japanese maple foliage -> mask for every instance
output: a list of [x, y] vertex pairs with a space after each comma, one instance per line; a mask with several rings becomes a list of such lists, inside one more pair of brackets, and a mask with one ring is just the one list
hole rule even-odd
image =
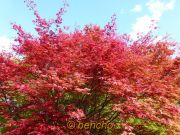
[[[5, 54], [0, 54], [0, 126], [1, 132], [5, 135], [21, 135], [25, 134], [32, 135], [44, 135], [87, 134], [99, 134], [146, 135], [156, 135], [161, 133], [173, 135], [179, 134], [180, 125], [179, 108], [177, 102], [180, 98], [179, 80], [180, 60], [178, 57], [172, 59], [173, 51], [169, 48], [176, 44], [166, 39], [156, 42], [154, 36], [150, 33], [139, 37], [137, 41], [132, 41], [128, 35], [118, 35], [116, 32], [115, 16], [112, 17], [112, 21], [107, 24], [104, 29], [94, 25], [88, 25], [82, 30], [76, 30], [69, 34], [61, 25], [62, 21], [62, 17], [68, 4], [59, 10], [55, 19], [47, 20], [41, 17], [38, 12], [35, 3], [31, 0], [26, 1], [26, 2], [37, 18], [33, 21], [38, 35], [34, 36], [24, 31], [20, 26], [13, 24], [13, 28], [16, 30], [18, 35], [16, 40], [19, 44], [14, 47], [14, 51], [23, 58], [15, 58]], [[101, 122], [103, 121], [112, 122], [116, 125], [111, 129], [77, 129], [79, 128], [69, 129], [66, 124], [70, 120], [85, 122]]]

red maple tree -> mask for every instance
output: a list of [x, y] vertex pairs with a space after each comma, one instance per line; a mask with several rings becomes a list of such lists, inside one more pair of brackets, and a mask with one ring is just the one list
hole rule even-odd
[[[28, 5], [33, 12], [36, 18], [34, 21], [36, 30], [38, 35], [34, 36], [24, 31], [19, 25], [13, 24], [13, 28], [16, 30], [18, 35], [16, 40], [19, 44], [14, 46], [14, 50], [18, 55], [17, 59], [10, 55], [4, 54], [0, 54], [0, 126], [1, 132], [5, 135], [56, 135], [79, 134], [86, 135], [91, 134], [114, 135], [118, 134], [125, 135], [152, 135], [163, 134], [178, 135], [180, 127], [179, 107], [176, 102], [180, 99], [179, 79], [180, 63], [179, 57], [171, 58], [173, 51], [170, 47], [176, 44], [166, 39], [155, 42], [154, 36], [150, 33], [139, 37], [137, 41], [132, 41], [127, 34], [119, 35], [116, 33], [115, 16], [112, 17], [112, 21], [107, 24], [103, 29], [95, 25], [86, 25], [83, 30], [76, 30], [71, 33], [66, 32], [61, 25], [64, 12], [67, 5], [58, 12], [56, 19], [46, 20], [40, 16], [33, 1], [27, 0]], [[116, 125], [111, 129], [77, 129], [79, 128], [70, 129], [66, 126], [69, 120], [84, 122], [112, 122]]]

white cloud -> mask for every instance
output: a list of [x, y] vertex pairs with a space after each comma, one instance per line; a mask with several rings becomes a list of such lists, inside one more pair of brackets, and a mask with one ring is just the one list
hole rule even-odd
[[132, 29], [131, 37], [134, 39], [136, 39], [137, 33], [146, 33], [150, 31], [151, 29], [151, 27], [150, 27], [152, 24], [155, 25], [155, 22], [153, 22], [151, 17], [147, 15], [143, 15], [145, 16], [142, 16], [136, 19], [136, 22], [133, 24]]
[[151, 17], [150, 17], [146, 15], [143, 16], [136, 19], [136, 23], [134, 24], [133, 25], [133, 31], [144, 32], [145, 31], [146, 32], [150, 29], [148, 27], [151, 23]]
[[150, 13], [150, 15], [145, 15], [137, 18], [135, 23], [132, 25], [132, 29], [131, 36], [133, 39], [137, 39], [136, 38], [137, 33], [143, 33], [145, 34], [151, 30], [151, 26], [157, 27], [157, 23], [155, 22], [159, 22], [161, 17], [165, 11], [168, 11], [173, 9], [175, 5], [175, 0], [170, 0], [167, 2], [163, 2], [160, 0], [149, 0], [146, 4], [147, 7]]
[[175, 0], [170, 0], [170, 1], [166, 3], [167, 2], [162, 2], [159, 0], [150, 0], [150, 1], [146, 3], [146, 7], [147, 6], [149, 10], [152, 15], [153, 18], [159, 20], [162, 15], [165, 11], [172, 10], [174, 8], [175, 4]]
[[137, 4], [137, 6], [136, 4], [132, 10], [134, 12], [141, 12], [142, 10], [142, 6], [139, 4]]
[[170, 2], [166, 4], [166, 9], [172, 10], [173, 9], [174, 9], [175, 4], [175, 0], [174, 0], [170, 1]]
[[11, 39], [6, 37], [7, 36], [1, 36], [0, 39], [0, 52], [4, 51], [8, 51], [8, 53], [11, 49], [11, 44], [13, 43], [13, 39], [12, 41]]

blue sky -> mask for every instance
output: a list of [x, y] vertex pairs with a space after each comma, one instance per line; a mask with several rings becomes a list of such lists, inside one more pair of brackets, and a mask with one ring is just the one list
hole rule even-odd
[[[153, 19], [158, 21], [158, 25], [159, 29], [157, 33], [160, 37], [167, 33], [171, 35], [176, 41], [180, 42], [180, 35], [179, 31], [180, 21], [180, 0], [110, 0], [67, 0], [69, 4], [67, 11], [63, 18], [64, 24], [70, 26], [72, 29], [76, 26], [80, 26], [81, 28], [86, 24], [96, 24], [102, 27], [109, 21], [111, 16], [115, 13], [117, 15], [118, 33], [130, 33], [134, 37], [137, 32], [141, 32], [145, 33], [149, 31], [149, 26], [152, 22], [150, 21]], [[28, 9], [22, 0], [5, 0], [1, 2], [0, 9], [0, 49], [8, 49], [9, 45], [13, 38], [17, 34], [11, 28], [10, 22], [15, 22], [18, 24], [22, 25], [25, 30], [29, 32], [34, 32], [32, 20], [34, 19], [33, 13], [30, 11]], [[37, 4], [39, 11], [42, 16], [46, 18], [50, 18], [54, 17], [60, 6], [62, 6], [62, 0], [35, 0]]]

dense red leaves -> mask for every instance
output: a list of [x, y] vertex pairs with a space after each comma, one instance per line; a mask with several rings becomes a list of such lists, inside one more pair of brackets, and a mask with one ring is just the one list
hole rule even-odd
[[[169, 49], [174, 43], [164, 40], [156, 42], [150, 33], [141, 37], [136, 41], [132, 42], [127, 35], [118, 36], [115, 32], [115, 15], [112, 19], [112, 22], [108, 23], [103, 30], [99, 26], [88, 25], [82, 30], [77, 30], [72, 33], [66, 33], [60, 30], [59, 26], [62, 22], [61, 15], [65, 12], [64, 8], [60, 9], [55, 20], [48, 21], [40, 17], [32, 0], [28, 4], [33, 11], [36, 17], [35, 23], [37, 32], [40, 36], [34, 37], [23, 31], [21, 27], [14, 24], [14, 28], [18, 33], [17, 41], [20, 43], [14, 49], [23, 59], [16, 59], [0, 55], [0, 116], [6, 119], [6, 122], [0, 124], [0, 126], [5, 128], [7, 132], [4, 134], [15, 134], [19, 135], [24, 134], [32, 135], [57, 134], [87, 134], [94, 133], [107, 134], [107, 130], [81, 130], [77, 129], [71, 130], [66, 127], [67, 120], [77, 120], [85, 122], [108, 120], [111, 121], [118, 119], [122, 121], [122, 127], [111, 132], [123, 135], [137, 133], [137, 129], [125, 122], [130, 118], [139, 118], [148, 122], [156, 122], [165, 126], [170, 134], [178, 133], [179, 115], [179, 108], [176, 103], [180, 99], [179, 80], [179, 58], [171, 59], [173, 51]], [[54, 23], [57, 29], [52, 32], [51, 27]]]

